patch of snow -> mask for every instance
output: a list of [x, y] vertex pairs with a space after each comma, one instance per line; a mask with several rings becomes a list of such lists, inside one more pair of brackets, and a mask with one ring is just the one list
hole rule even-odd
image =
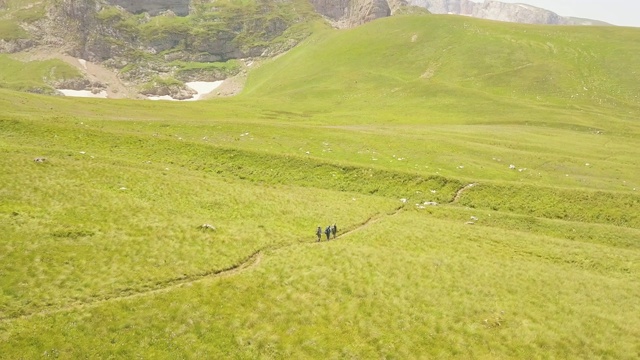
[[222, 85], [223, 81], [205, 82], [187, 82], [186, 85], [198, 93], [191, 99], [186, 100], [188, 101], [193, 101], [200, 100], [201, 97], [210, 93], [221, 85]]
[[55, 89], [62, 93], [66, 96], [71, 97], [97, 98], [107, 98], [108, 96], [106, 91], [101, 91], [97, 93], [94, 93], [88, 90], [81, 90], [59, 89]]
[[223, 81], [221, 79], [220, 81], [208, 82], [200, 81], [192, 82], [188, 82], [184, 84], [195, 91], [197, 92], [192, 98], [183, 100], [179, 100], [175, 99], [168, 95], [160, 96], [148, 96], [147, 99], [157, 101], [157, 100], [178, 101], [198, 101], [204, 96], [210, 93], [221, 85], [222, 85]]
[[155, 101], [161, 100], [172, 101], [179, 101], [175, 99], [168, 95], [163, 95], [165, 96], [148, 96], [147, 99]]

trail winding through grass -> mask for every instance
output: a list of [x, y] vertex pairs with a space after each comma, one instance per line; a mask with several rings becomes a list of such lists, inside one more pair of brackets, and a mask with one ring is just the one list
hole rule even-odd
[[[213, 278], [220, 278], [228, 276], [236, 275], [255, 267], [260, 264], [264, 252], [270, 250], [275, 250], [310, 241], [306, 238], [296, 242], [284, 244], [270, 245], [256, 251], [237, 264], [219, 270], [215, 270], [166, 280], [155, 284], [157, 287], [138, 291], [132, 290], [128, 293], [92, 299], [88, 301], [71, 303], [61, 307], [42, 310], [26, 314], [11, 316], [0, 318], [0, 322], [7, 322], [64, 312], [81, 309], [96, 307], [102, 304], [115, 301], [127, 300], [150, 295], [168, 292], [181, 287], [191, 285], [198, 282]], [[400, 214], [405, 208], [404, 204], [403, 206], [396, 208], [393, 212], [374, 215], [358, 225], [348, 228], [334, 239], [314, 242], [312, 244], [317, 245], [339, 239], [350, 234], [364, 229], [373, 224], [385, 219]], [[471, 183], [459, 189], [451, 203], [456, 203], [463, 193], [477, 184]]]
[[463, 193], [477, 185], [477, 183], [471, 183], [461, 188], [457, 191], [455, 196], [451, 203], [457, 203], [460, 198], [463, 194]]
[[41, 310], [27, 314], [0, 318], [0, 322], [8, 322], [23, 319], [28, 319], [37, 316], [43, 316], [73, 310], [95, 307], [108, 302], [131, 299], [156, 294], [168, 292], [181, 287], [190, 285], [206, 279], [214, 277], [219, 278], [234, 275], [257, 265], [261, 262], [262, 252], [266, 249], [262, 249], [255, 252], [238, 264], [223, 269], [170, 279], [155, 284], [160, 287], [138, 291], [132, 291], [128, 293], [118, 295], [92, 299], [88, 301], [71, 303], [61, 307]]

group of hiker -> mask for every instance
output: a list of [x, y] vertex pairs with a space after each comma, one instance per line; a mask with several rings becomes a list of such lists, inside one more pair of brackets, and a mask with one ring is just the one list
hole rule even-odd
[[[332, 225], [330, 225], [325, 228], [324, 232], [326, 236], [327, 241], [330, 240], [330, 236], [333, 235], [334, 240], [336, 238], [337, 230], [337, 226], [335, 223]], [[322, 238], [322, 227], [318, 225], [316, 232], [316, 233], [318, 240], [316, 241], [320, 242]]]

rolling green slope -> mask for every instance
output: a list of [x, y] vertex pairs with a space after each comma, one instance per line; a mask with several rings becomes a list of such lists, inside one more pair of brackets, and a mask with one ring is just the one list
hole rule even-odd
[[509, 24], [457, 17], [433, 16], [399, 16], [383, 19], [349, 31], [323, 33], [310, 39], [303, 45], [254, 73], [247, 87], [246, 96], [267, 96], [326, 110], [373, 110], [381, 112], [385, 118], [392, 118], [390, 111], [399, 112], [407, 122], [434, 118], [435, 113], [449, 122], [455, 116], [467, 122], [492, 119], [507, 121], [514, 114], [528, 113], [528, 120], [542, 121], [549, 110], [556, 109], [558, 117], [567, 109], [599, 114], [606, 112], [625, 118], [634, 118], [628, 113], [637, 111], [640, 104], [640, 74], [634, 67], [640, 60], [639, 29], [607, 27], [556, 27]]
[[0, 66], [2, 66], [2, 71], [0, 71], [0, 88], [37, 93], [53, 94], [55, 91], [51, 86], [52, 82], [82, 78], [82, 76], [78, 70], [72, 66], [60, 60], [55, 60], [24, 62], [13, 59], [7, 55], [0, 54]]
[[[290, 52], [253, 71], [241, 97], [191, 103], [59, 98], [0, 90], [0, 328], [0, 358], [236, 358], [240, 359], [335, 358], [637, 359], [640, 322], [640, 203], [638, 74], [638, 31], [631, 29], [520, 26], [455, 17], [421, 16], [384, 19], [350, 31], [323, 31]], [[337, 222], [339, 232], [336, 240], [316, 242], [315, 229]]]

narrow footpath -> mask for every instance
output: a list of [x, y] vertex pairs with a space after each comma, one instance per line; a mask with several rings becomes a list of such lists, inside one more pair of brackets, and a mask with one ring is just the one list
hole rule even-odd
[[[296, 242], [284, 244], [273, 245], [257, 250], [242, 261], [237, 264], [223, 269], [169, 279], [162, 282], [155, 288], [104, 297], [91, 299], [87, 301], [70, 303], [62, 307], [48, 308], [27, 314], [0, 318], [0, 323], [33, 318], [37, 316], [42, 316], [82, 309], [93, 308], [106, 303], [131, 299], [157, 294], [164, 293], [189, 285], [213, 278], [218, 278], [236, 275], [249, 270], [259, 265], [264, 252], [269, 251], [276, 250], [302, 243], [310, 243], [309, 238], [307, 237]], [[406, 208], [402, 206], [395, 209], [392, 213], [380, 214], [370, 217], [365, 221], [355, 226], [348, 228], [340, 233], [333, 241], [337, 240], [350, 234], [364, 229], [371, 225], [380, 221], [399, 214]], [[465, 186], [458, 190], [455, 197], [450, 203], [456, 203], [464, 192], [477, 184], [473, 183]], [[327, 243], [326, 239], [325, 241], [313, 242], [314, 245], [319, 245]]]

